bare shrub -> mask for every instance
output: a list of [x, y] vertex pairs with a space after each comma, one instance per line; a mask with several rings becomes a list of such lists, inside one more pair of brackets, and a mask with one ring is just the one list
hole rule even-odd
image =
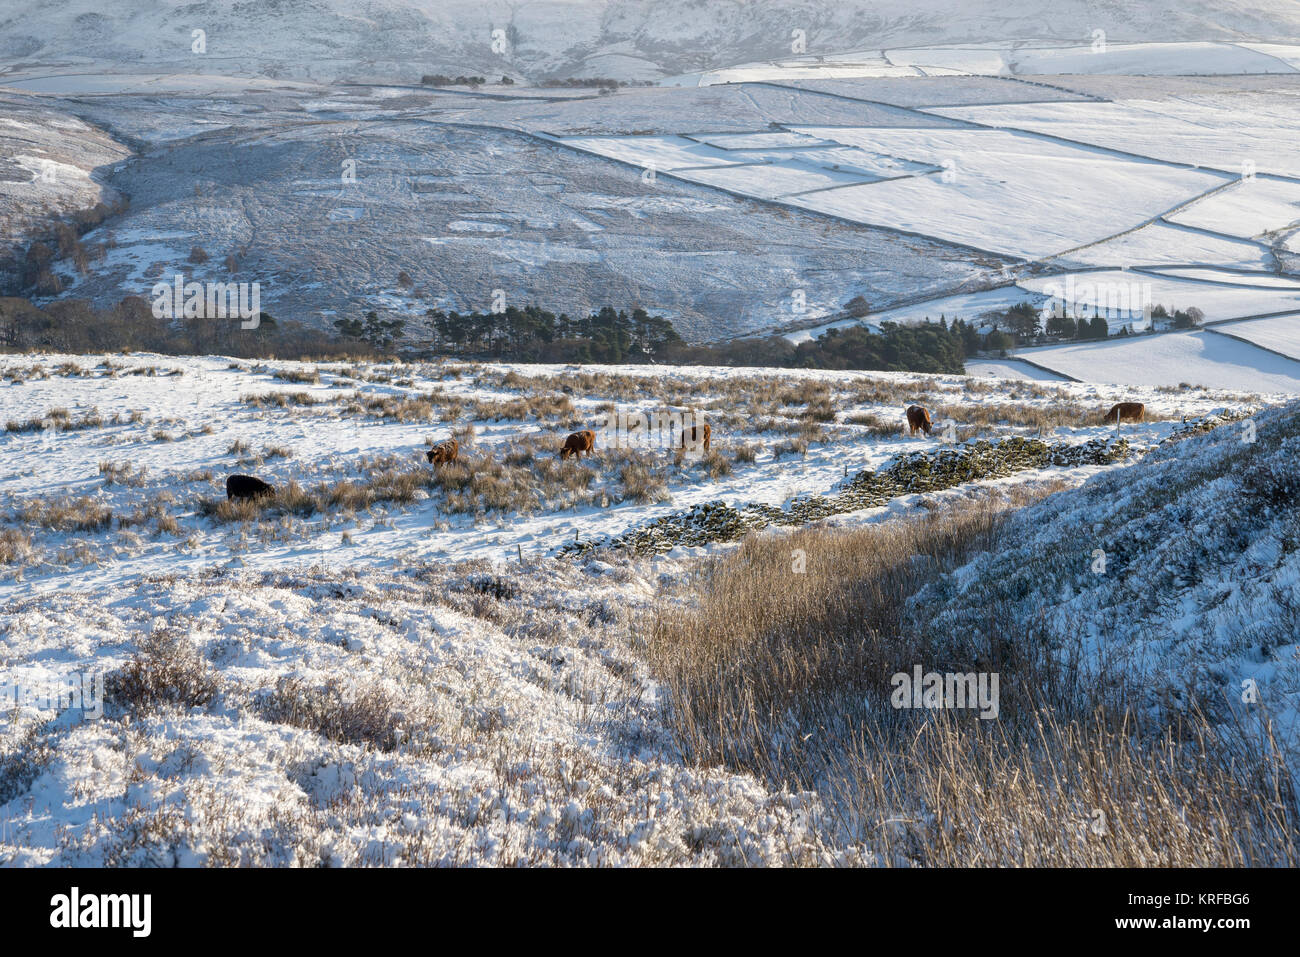
[[169, 630], [151, 633], [139, 641], [137, 650], [120, 670], [108, 676], [105, 688], [107, 699], [134, 713], [147, 713], [161, 706], [188, 708], [206, 706], [214, 700], [220, 688], [219, 681], [198, 652], [184, 637]]
[[387, 751], [395, 749], [400, 742], [405, 716], [390, 693], [377, 683], [366, 684], [351, 691], [339, 679], [331, 679], [322, 686], [313, 687], [299, 678], [287, 676], [279, 679], [275, 687], [261, 697], [258, 706], [259, 713], [267, 720], [312, 730], [333, 741], [376, 748]]
[[0, 565], [22, 565], [29, 564], [34, 555], [34, 551], [30, 535], [18, 529], [8, 528], [0, 530]]
[[54, 758], [55, 753], [46, 736], [36, 727], [32, 727], [11, 747], [0, 752], [0, 805], [5, 804], [26, 792]]

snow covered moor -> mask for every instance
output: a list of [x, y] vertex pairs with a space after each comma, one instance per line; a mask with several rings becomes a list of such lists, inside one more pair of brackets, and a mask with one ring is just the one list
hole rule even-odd
[[[1300, 860], [1300, 17], [1293, 3], [989, 4], [572, 0], [163, 4], [0, 3], [0, 866], [18, 867], [748, 866], [1190, 868], [1294, 867]], [[100, 898], [60, 884], [63, 928]], [[1232, 920], [1229, 893], [1186, 919]]]

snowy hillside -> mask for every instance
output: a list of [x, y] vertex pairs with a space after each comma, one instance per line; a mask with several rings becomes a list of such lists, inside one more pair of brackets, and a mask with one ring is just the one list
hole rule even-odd
[[0, 114], [0, 265], [25, 246], [32, 230], [45, 227], [50, 216], [69, 217], [117, 199], [117, 193], [105, 185], [95, 172], [125, 158], [131, 151], [101, 130], [68, 114], [40, 107], [6, 104]]
[[[130, 208], [82, 236], [83, 255], [60, 248], [48, 271], [63, 296], [112, 305], [126, 295], [147, 296], [159, 277], [256, 281], [267, 312], [320, 327], [376, 309], [407, 322], [409, 346], [427, 341], [427, 310], [484, 311], [498, 298], [574, 313], [639, 305], [668, 317], [690, 342], [782, 330], [797, 338], [845, 321], [845, 305], [859, 296], [869, 306], [868, 324], [955, 316], [980, 322], [983, 311], [1042, 300], [1053, 286], [1080, 308], [1135, 286], [1170, 308], [1198, 308], [1211, 320], [1252, 317], [1296, 309], [1297, 171], [1269, 131], [1292, 122], [1300, 78], [1112, 78], [1104, 102], [1077, 76], [1049, 89], [1003, 76], [842, 80], [834, 92], [790, 81], [594, 92], [288, 84], [210, 89], [185, 76], [104, 86], [102, 77], [73, 77], [51, 94], [10, 93], [1, 101], [13, 120], [58, 103], [63, 124], [93, 123], [85, 139], [134, 146], [128, 162], [100, 159], [92, 184], [130, 197]], [[0, 188], [31, 220], [49, 215], [31, 170]]]
[[[1022, 467], [840, 513], [816, 526], [846, 532], [1060, 491], [1016, 517], [1010, 540], [917, 596], [925, 617], [960, 630], [995, 602], [1045, 610], [1087, 650], [1146, 668], [1160, 687], [1219, 693], [1250, 677], [1287, 734], [1300, 696], [1294, 629], [1295, 520], [1283, 503], [1295, 488], [1297, 406], [1252, 413], [1266, 397], [914, 376], [692, 369], [499, 367], [450, 364], [326, 366], [136, 357], [11, 357], [0, 363], [0, 455], [0, 646], [12, 684], [54, 688], [75, 674], [106, 675], [103, 719], [31, 700], [0, 715], [0, 864], [882, 864], [878, 845], [838, 826], [835, 791], [781, 786], [749, 772], [685, 760], [668, 691], [640, 636], [672, 590], [692, 583], [701, 556], [730, 554], [724, 539], [659, 555], [605, 549], [565, 558], [565, 542], [638, 526], [708, 502], [800, 509], [861, 485], [846, 474], [955, 453], [941, 438], [901, 436], [903, 406], [923, 400], [962, 442], [1043, 440], [1053, 449], [1123, 448], [1111, 463]], [[606, 414], [664, 407], [698, 407], [713, 424], [713, 449], [696, 462], [663, 448], [600, 445], [590, 460], [559, 463], [558, 438]], [[263, 511], [228, 510], [220, 484], [233, 471], [255, 472], [288, 491]], [[1146, 400], [1151, 421], [1122, 428], [1123, 447], [1097, 418], [1114, 398]], [[422, 450], [452, 433], [470, 468], [436, 477]], [[1112, 556], [1107, 576], [1087, 571], [1095, 547]]]
[[1270, 715], [1282, 737], [1300, 743], [1300, 524], [1291, 503], [1300, 483], [1300, 411], [1294, 403], [1158, 450], [1133, 469], [1100, 476], [1076, 490], [1053, 496], [1013, 518], [1005, 547], [989, 553], [918, 595], [917, 602], [941, 629], [964, 630], [984, 621], [989, 605], [1001, 606], [1012, 618], [1044, 620], [1052, 633], [1070, 636], [1092, 665], [1125, 673], [1145, 695], [1139, 707], [1149, 707], [1165, 696], [1196, 696], [1216, 707], [1241, 709], [1243, 683], [1251, 680], [1266, 688]]
[[[1116, 400], [1137, 399], [1148, 404], [1148, 423], [1124, 428], [1133, 443], [1155, 444], [1183, 421], [1225, 408], [1243, 412], [1282, 395], [1059, 384], [1028, 386], [947, 376], [647, 367], [474, 366], [453, 363], [375, 364], [238, 363], [228, 360], [134, 356], [124, 360], [89, 357], [12, 357], [0, 361], [0, 439], [8, 468], [0, 476], [0, 501], [28, 533], [0, 574], [16, 592], [48, 591], [70, 582], [127, 582], [146, 575], [227, 567], [282, 567], [286, 562], [357, 567], [477, 558], [496, 562], [554, 555], [570, 540], [616, 534], [662, 514], [718, 500], [775, 505], [831, 491], [849, 473], [886, 464], [901, 453], [944, 448], [939, 432], [931, 439], [905, 436], [903, 409], [915, 401], [932, 408], [936, 422], [951, 420], [958, 440], [1040, 435], [1073, 445], [1112, 435], [1100, 417]], [[226, 474], [252, 470], [275, 484], [325, 489], [331, 504], [280, 514], [273, 534], [249, 538], [249, 525], [218, 516], [215, 526], [204, 503], [223, 498]], [[702, 461], [676, 461], [664, 433], [630, 440], [608, 414], [695, 409], [713, 423], [714, 447]], [[471, 473], [437, 477], [424, 460], [427, 445], [458, 435]], [[594, 464], [560, 468], [555, 454], [565, 434], [585, 427], [601, 437]], [[376, 474], [416, 479], [406, 492], [336, 499], [352, 483], [371, 484]], [[118, 518], [79, 530], [48, 511], [58, 502]]]
[[[1151, 868], [1300, 868], [1300, 3], [1295, 0], [914, 0], [32, 0], [0, 6], [0, 867], [773, 866]], [[1080, 928], [1114, 909], [1070, 894]], [[913, 894], [924, 918], [941, 897]]]
[[[823, 56], [884, 47], [999, 41], [1004, 52], [1015, 39], [1089, 44], [1099, 29], [1113, 42], [1279, 40], [1300, 35], [1300, 17], [1292, 4], [1231, 2], [1113, 5], [1101, 10], [1084, 0], [1056, 3], [1049, 18], [1033, 3], [953, 3], [949, 0], [923, 0], [903, 10], [881, 0], [814, 0], [800, 3], [751, 0], [702, 4], [685, 0], [527, 0], [523, 2], [451, 0], [296, 0], [265, 5], [221, 0], [200, 4], [127, 0], [109, 6], [41, 0], [0, 15], [0, 57], [19, 63], [41, 62], [168, 72], [255, 73], [302, 79], [397, 78], [427, 72], [487, 74], [511, 72], [532, 78], [575, 75], [636, 79], [707, 70], [804, 53]], [[1011, 53], [1010, 60], [1025, 64], [1025, 72], [1085, 72], [1068, 63], [1035, 63], [1034, 55]], [[976, 57], [902, 56], [899, 62], [968, 67]], [[1279, 65], [1285, 62], [1262, 45], [1259, 50], [1240, 48], [1235, 53]], [[1136, 56], [1115, 69], [1137, 73], [1150, 56]], [[194, 29], [206, 31], [204, 53], [192, 53]]]

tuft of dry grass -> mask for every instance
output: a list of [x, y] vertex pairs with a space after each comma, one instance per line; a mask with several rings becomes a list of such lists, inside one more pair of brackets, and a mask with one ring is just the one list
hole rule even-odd
[[[43, 416], [38, 416], [23, 420], [7, 420], [6, 431], [13, 433], [33, 432], [47, 430], [62, 432], [99, 428], [105, 425], [106, 421], [97, 409], [93, 408], [76, 417], [66, 408], [50, 408]], [[109, 420], [109, 424], [116, 424], [117, 420]]]
[[345, 404], [343, 411], [350, 415], [367, 414], [397, 422], [422, 422], [439, 420], [446, 421], [456, 416], [451, 412], [448, 402], [439, 392], [434, 391], [423, 395], [365, 395], [358, 393]]
[[622, 487], [622, 498], [640, 503], [658, 503], [668, 501], [670, 496], [664, 474], [641, 462], [627, 462], [619, 469], [619, 482]]
[[22, 530], [13, 528], [0, 529], [0, 565], [14, 565], [19, 566], [30, 564], [35, 554], [30, 535]]
[[271, 407], [284, 408], [292, 406], [309, 407], [321, 404], [326, 400], [316, 398], [306, 391], [293, 392], [276, 391], [262, 394], [245, 394], [240, 397], [241, 402], [259, 408]]
[[99, 474], [104, 477], [105, 485], [120, 485], [130, 487], [139, 487], [145, 484], [148, 468], [142, 464], [134, 468], [130, 463], [115, 463], [107, 461], [99, 462], [98, 470]]
[[792, 438], [774, 444], [772, 449], [774, 458], [778, 459], [782, 456], [788, 454], [797, 454], [801, 456], [806, 455], [808, 447], [808, 442], [801, 438]]
[[[1047, 404], [1035, 404], [1023, 401], [1000, 402], [972, 404], [949, 404], [937, 403], [929, 406], [935, 424], [950, 418], [960, 426], [1033, 428], [1043, 433], [1059, 427], [1078, 428], [1096, 426], [1109, 406], [1062, 400]], [[1180, 417], [1173, 415], [1147, 415], [1147, 421], [1176, 421]], [[1025, 391], [1018, 388], [1010, 397], [1014, 399], [1026, 398]]]
[[535, 420], [539, 423], [553, 423], [568, 427], [578, 424], [573, 404], [567, 395], [560, 393], [540, 393], [507, 399], [471, 400], [471, 418], [478, 420], [498, 420], [520, 421]]
[[904, 432], [904, 425], [884, 419], [875, 413], [867, 412], [855, 412], [845, 416], [844, 423], [860, 427], [869, 435], [876, 438], [896, 439]]
[[298, 384], [319, 384], [321, 380], [318, 369], [280, 369], [273, 372], [273, 379]]
[[684, 450], [677, 450], [674, 461], [679, 466], [686, 464], [692, 466], [698, 466], [711, 480], [730, 475], [733, 469], [732, 460], [716, 447], [711, 447], [708, 451], [703, 453], [693, 460], [688, 458]]
[[20, 523], [56, 531], [96, 532], [106, 530], [111, 526], [113, 515], [111, 508], [87, 496], [76, 497], [64, 496], [58, 498], [33, 500], [21, 504], [15, 513]]

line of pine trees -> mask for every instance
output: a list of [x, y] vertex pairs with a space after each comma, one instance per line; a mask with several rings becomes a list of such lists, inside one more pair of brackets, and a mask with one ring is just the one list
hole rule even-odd
[[558, 314], [530, 305], [522, 308], [510, 307], [496, 313], [463, 313], [428, 310], [435, 351], [476, 358], [507, 359], [518, 361], [604, 363], [663, 361], [666, 354], [679, 352], [685, 345], [669, 320], [650, 315], [639, 307], [629, 313], [609, 306], [585, 315]]
[[41, 351], [79, 353], [134, 351], [179, 355], [228, 355], [246, 358], [324, 358], [370, 351], [294, 321], [280, 320], [262, 311], [256, 329], [242, 329], [240, 319], [215, 320], [198, 318], [171, 320], [154, 316], [150, 302], [141, 297], [127, 297], [111, 307], [99, 308], [84, 299], [61, 299], [39, 306], [22, 297], [0, 297], [0, 351]]
[[[878, 333], [861, 326], [832, 330], [818, 338], [795, 345], [779, 334], [705, 345], [686, 344], [668, 319], [649, 315], [644, 309], [619, 310], [609, 306], [575, 317], [530, 306], [493, 313], [428, 312], [433, 343], [420, 354], [506, 361], [629, 364], [645, 363], [963, 373], [965, 356], [988, 343], [971, 325], [961, 320], [906, 325], [884, 323]], [[101, 310], [85, 300], [65, 299], [38, 306], [23, 297], [0, 298], [0, 351], [45, 350], [63, 352], [150, 351], [168, 354], [222, 354], [246, 357], [315, 358], [344, 355], [390, 355], [407, 352], [406, 321], [369, 312], [363, 317], [336, 320], [335, 335], [263, 313], [257, 330], [243, 330], [237, 320], [171, 320], [155, 317], [146, 299], [132, 296]]]

